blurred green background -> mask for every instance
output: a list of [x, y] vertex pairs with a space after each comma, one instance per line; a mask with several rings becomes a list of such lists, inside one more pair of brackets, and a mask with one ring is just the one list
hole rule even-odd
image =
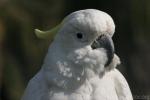
[[32, 78], [40, 68], [42, 64], [44, 58], [47, 51], [48, 46], [52, 40], [43, 40], [37, 39], [34, 33], [34, 29], [37, 28], [44, 30], [50, 29], [57, 24], [67, 15], [74, 11], [83, 9], [92, 8], [101, 10], [106, 12], [110, 14], [113, 18], [115, 22], [116, 26], [116, 31], [113, 37], [114, 43], [115, 41], [116, 52], [120, 57], [123, 64], [117, 67], [123, 73], [127, 80], [129, 84], [135, 100], [142, 98], [142, 100], [146, 100], [150, 99], [150, 0], [0, 0], [0, 86], [0, 90], [1, 100], [20, 100], [22, 94], [30, 78]]

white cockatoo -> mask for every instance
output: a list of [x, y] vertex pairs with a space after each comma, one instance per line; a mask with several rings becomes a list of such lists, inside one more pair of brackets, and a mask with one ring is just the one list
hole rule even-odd
[[74, 12], [69, 15], [58, 25], [54, 29], [47, 31], [41, 31], [37, 29], [35, 31], [36, 35], [41, 38], [46, 38], [54, 36], [55, 33], [57, 33], [53, 41], [49, 47], [48, 52], [46, 56], [43, 64], [39, 72], [30, 80], [23, 96], [21, 100], [133, 100], [132, 95], [127, 82], [123, 76], [115, 67], [120, 63], [119, 57], [114, 53], [114, 47], [112, 39], [115, 29], [115, 25], [112, 18], [106, 13], [95, 9], [87, 9], [85, 10], [81, 10]]

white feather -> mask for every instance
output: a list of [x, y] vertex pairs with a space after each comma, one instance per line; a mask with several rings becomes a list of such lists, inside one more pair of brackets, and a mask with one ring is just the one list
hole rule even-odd
[[[49, 46], [48, 52], [45, 58], [44, 63], [40, 71], [30, 80], [23, 96], [21, 100], [133, 100], [132, 97], [131, 92], [127, 83], [125, 79], [121, 73], [115, 68], [120, 62], [119, 56], [115, 55], [111, 63], [105, 69], [105, 64], [108, 60], [107, 55], [105, 49], [101, 48], [93, 50], [91, 47], [91, 43], [99, 36], [103, 34], [107, 34], [111, 36], [113, 35], [115, 30], [115, 26], [113, 21], [111, 17], [107, 14], [103, 12], [97, 10], [91, 9], [86, 9], [88, 10], [83, 10], [75, 12], [71, 14], [64, 19], [63, 24], [50, 47]], [[82, 40], [77, 40], [74, 35], [77, 32], [83, 32], [86, 38]]]

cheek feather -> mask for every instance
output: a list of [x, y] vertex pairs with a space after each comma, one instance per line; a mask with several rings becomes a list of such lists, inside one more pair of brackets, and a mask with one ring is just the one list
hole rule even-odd
[[[90, 46], [88, 47], [83, 49], [83, 48], [79, 50], [77, 50], [73, 53], [71, 53], [68, 57], [69, 61], [70, 59], [72, 63], [72, 67], [73, 65], [75, 69], [76, 68], [82, 67], [83, 69], [84, 71], [85, 69], [85, 73], [89, 73], [89, 71], [89, 69], [91, 74], [91, 70], [94, 74], [95, 72], [95, 75], [102, 76], [105, 71], [105, 70], [104, 66], [107, 61], [107, 57], [105, 49], [102, 48], [93, 50], [93, 48], [92, 50]], [[89, 75], [86, 75], [86, 76], [90, 76]], [[91, 76], [92, 76], [94, 75], [90, 75]], [[88, 72], [86, 72], [87, 70]]]

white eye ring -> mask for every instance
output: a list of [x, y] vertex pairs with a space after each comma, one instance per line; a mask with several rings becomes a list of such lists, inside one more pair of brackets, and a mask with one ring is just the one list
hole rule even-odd
[[79, 40], [81, 42], [88, 42], [87, 38], [85, 34], [81, 32], [76, 32], [75, 36], [77, 40]]

